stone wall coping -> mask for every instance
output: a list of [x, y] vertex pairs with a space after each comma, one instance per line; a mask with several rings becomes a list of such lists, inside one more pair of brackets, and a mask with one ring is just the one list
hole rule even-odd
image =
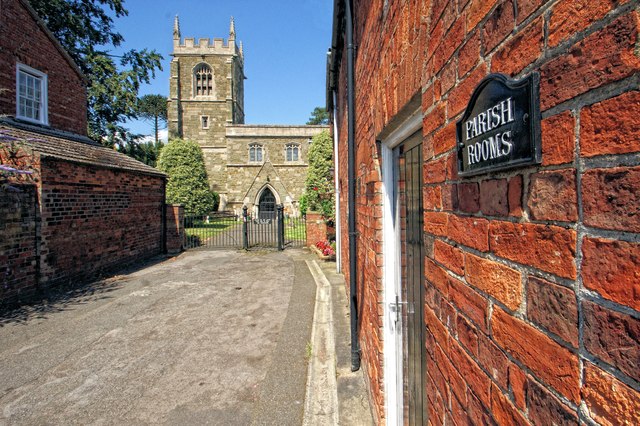
[[323, 125], [227, 125], [225, 128], [227, 137], [311, 137], [325, 130], [329, 129], [329, 126]]
[[[308, 167], [308, 163], [303, 163], [301, 162], [297, 163], [291, 162], [293, 163], [272, 163], [274, 168], [286, 168], [297, 167], [304, 168]], [[240, 163], [234, 164], [230, 163], [225, 165], [228, 167], [245, 168], [258, 167], [262, 167], [263, 163], [256, 164], [246, 163]]]

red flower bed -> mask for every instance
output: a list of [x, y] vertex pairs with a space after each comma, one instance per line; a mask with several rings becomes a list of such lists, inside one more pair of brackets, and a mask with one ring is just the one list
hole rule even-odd
[[335, 250], [332, 244], [325, 240], [326, 241], [320, 241], [316, 242], [315, 246], [319, 249], [322, 254], [326, 256], [331, 256], [335, 255]]

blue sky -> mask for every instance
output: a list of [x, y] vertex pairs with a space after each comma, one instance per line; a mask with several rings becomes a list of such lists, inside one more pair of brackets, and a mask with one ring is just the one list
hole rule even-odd
[[[234, 16], [236, 29], [236, 40], [243, 42], [245, 57], [245, 111], [247, 124], [304, 124], [315, 106], [325, 106], [325, 86], [326, 52], [330, 46], [332, 10], [333, 0], [279, 0], [275, 1], [255, 0], [125, 0], [125, 6], [129, 11], [129, 16], [115, 19], [115, 29], [125, 37], [122, 49], [155, 49], [164, 56], [163, 69], [151, 84], [142, 88], [140, 95], [149, 94], [168, 95], [170, 54], [172, 50], [172, 29], [175, 15], [179, 15], [182, 37], [209, 38], [219, 37], [228, 38], [230, 17]], [[149, 135], [152, 131], [148, 123], [127, 123], [128, 127], [135, 132]]]

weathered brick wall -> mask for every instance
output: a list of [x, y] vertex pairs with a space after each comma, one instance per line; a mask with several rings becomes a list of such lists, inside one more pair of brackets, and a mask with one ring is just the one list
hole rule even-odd
[[0, 38], [2, 47], [0, 51], [0, 89], [3, 93], [0, 97], [0, 114], [15, 116], [16, 112], [16, 61], [47, 74], [48, 92], [48, 113], [49, 123], [52, 127], [84, 135], [87, 133], [86, 101], [86, 91], [82, 80], [52, 41], [18, 0], [0, 0]]
[[184, 207], [181, 205], [174, 205], [165, 205], [166, 211], [165, 215], [166, 227], [166, 247], [167, 253], [172, 254], [178, 253], [183, 250], [185, 234], [184, 223]]
[[[426, 17], [431, 6], [428, 1], [410, 1], [384, 11], [383, 2], [370, 0], [355, 2], [355, 30], [357, 53], [355, 70], [356, 88], [356, 139], [356, 210], [358, 274], [357, 278], [359, 319], [359, 335], [363, 368], [367, 377], [374, 416], [379, 423], [384, 423], [385, 411], [383, 372], [383, 319], [384, 315], [382, 277], [382, 190], [379, 153], [375, 144], [376, 138], [383, 128], [420, 88], [427, 31]], [[337, 88], [337, 124], [340, 141], [338, 146], [341, 225], [342, 255], [342, 267], [348, 292], [349, 274], [349, 261], [348, 210], [346, 52], [344, 48]]]
[[318, 242], [327, 240], [327, 226], [321, 214], [316, 212], [312, 212], [308, 211], [306, 217], [306, 247], [314, 246]]
[[78, 277], [93, 275], [101, 270], [111, 268], [161, 253], [163, 249], [162, 240], [163, 179], [159, 177], [91, 166], [51, 159], [42, 159], [42, 185], [41, 189], [42, 217], [41, 275], [43, 284], [48, 285]]
[[[640, 111], [637, 1], [608, 1], [474, 0], [389, 2], [388, 11], [380, 1], [356, 1], [356, 114], [359, 301], [362, 305], [360, 338], [376, 416], [383, 421], [381, 298], [380, 174], [374, 139], [416, 92], [422, 95], [424, 167], [426, 325], [428, 411], [433, 424], [452, 420], [509, 424], [540, 424], [563, 423], [636, 424], [640, 422], [640, 298], [638, 279], [640, 252], [640, 159]], [[492, 71], [519, 77], [539, 71], [542, 120], [542, 165], [472, 178], [459, 178], [455, 162], [455, 125], [479, 81]], [[342, 226], [346, 230], [346, 64], [343, 60], [339, 82], [338, 121], [340, 136]], [[348, 271], [347, 234], [343, 234], [343, 271]]]
[[37, 281], [36, 248], [37, 244], [36, 227], [38, 223], [37, 202], [37, 193], [36, 186], [32, 184], [14, 184], [13, 187], [20, 191], [7, 191], [0, 188], [0, 301], [10, 302], [18, 298], [30, 295], [36, 289]]

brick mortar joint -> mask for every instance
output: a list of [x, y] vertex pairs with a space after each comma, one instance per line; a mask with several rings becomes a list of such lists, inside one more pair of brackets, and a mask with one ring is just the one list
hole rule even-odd
[[604, 85], [591, 89], [586, 92], [571, 98], [541, 112], [541, 116], [543, 120], [547, 118], [561, 113], [567, 111], [573, 111], [577, 114], [584, 108], [600, 102], [608, 100], [632, 91], [637, 91], [640, 84], [640, 73], [635, 73], [618, 81], [614, 81]]

